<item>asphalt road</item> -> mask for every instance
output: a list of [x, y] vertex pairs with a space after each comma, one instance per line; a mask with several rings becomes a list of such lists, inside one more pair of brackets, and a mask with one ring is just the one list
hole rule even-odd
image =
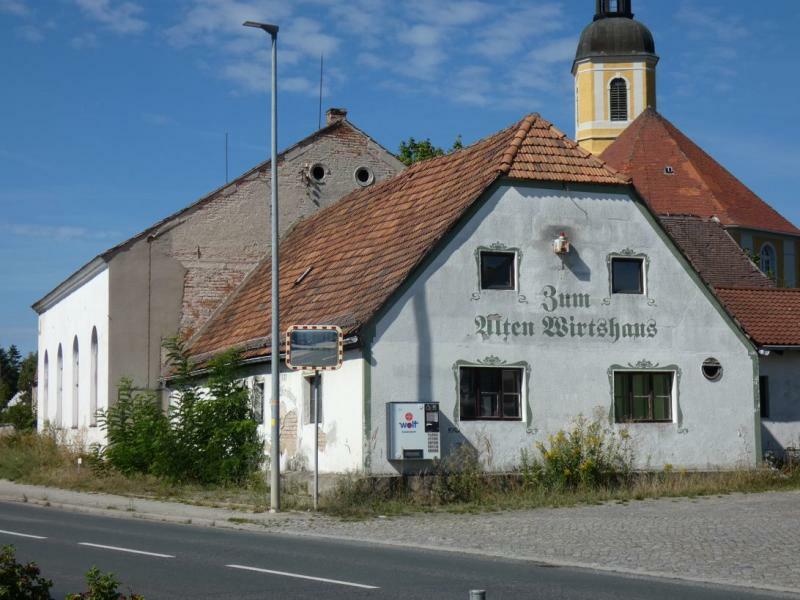
[[63, 598], [67, 593], [85, 590], [83, 575], [92, 566], [115, 573], [123, 583], [123, 589], [135, 591], [150, 600], [166, 598], [262, 599], [337, 598], [455, 599], [468, 600], [470, 589], [486, 589], [488, 600], [510, 599], [575, 600], [580, 599], [603, 600], [662, 599], [745, 600], [786, 597], [763, 592], [646, 578], [637, 578], [587, 570], [551, 567], [525, 562], [334, 540], [168, 524], [124, 518], [100, 517], [23, 504], [0, 503], [0, 545], [12, 544], [17, 548], [18, 560], [38, 562], [45, 576], [54, 581], [53, 598]]

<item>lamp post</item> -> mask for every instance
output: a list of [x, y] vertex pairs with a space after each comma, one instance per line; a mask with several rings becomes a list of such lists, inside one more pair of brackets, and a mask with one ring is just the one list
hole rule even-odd
[[270, 510], [277, 513], [280, 509], [280, 446], [279, 433], [280, 356], [279, 302], [278, 209], [277, 137], [277, 36], [279, 28], [277, 25], [247, 21], [242, 25], [261, 29], [271, 36], [271, 68], [272, 72], [271, 91], [271, 253], [272, 260], [271, 287], [271, 438], [270, 467]]

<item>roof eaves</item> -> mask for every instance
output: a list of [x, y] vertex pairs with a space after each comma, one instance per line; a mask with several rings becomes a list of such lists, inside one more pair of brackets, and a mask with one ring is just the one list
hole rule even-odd
[[101, 272], [107, 267], [107, 261], [100, 255], [94, 258], [72, 274], [66, 279], [31, 306], [37, 314], [41, 314], [47, 310]]

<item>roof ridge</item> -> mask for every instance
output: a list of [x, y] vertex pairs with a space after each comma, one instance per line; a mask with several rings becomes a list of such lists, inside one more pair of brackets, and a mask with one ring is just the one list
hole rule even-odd
[[508, 174], [510, 171], [519, 149], [526, 138], [536, 120], [540, 118], [538, 113], [532, 113], [527, 115], [521, 120], [513, 138], [510, 142], [508, 147], [502, 156], [497, 171], [500, 173]]

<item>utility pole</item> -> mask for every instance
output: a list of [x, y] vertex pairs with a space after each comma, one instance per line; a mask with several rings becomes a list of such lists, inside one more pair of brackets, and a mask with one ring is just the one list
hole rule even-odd
[[271, 85], [271, 254], [272, 261], [271, 286], [271, 397], [270, 405], [271, 413], [270, 492], [270, 510], [277, 513], [280, 509], [280, 416], [279, 412], [280, 380], [280, 349], [279, 306], [278, 203], [277, 140], [277, 35], [280, 28], [276, 25], [247, 21], [244, 26], [258, 28], [270, 35], [271, 43], [272, 80]]

